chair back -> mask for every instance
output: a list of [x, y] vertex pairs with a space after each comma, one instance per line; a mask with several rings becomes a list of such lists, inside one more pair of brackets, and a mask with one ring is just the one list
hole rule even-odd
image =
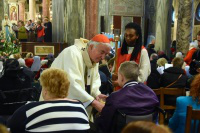
[[200, 119], [200, 110], [193, 110], [192, 106], [187, 106], [187, 110], [186, 121], [185, 129], [185, 133], [192, 133], [190, 132], [195, 133], [199, 133], [200, 131], [200, 121], [199, 123]]
[[[176, 106], [170, 105], [165, 105], [164, 97], [165, 95], [178, 96], [185, 96], [186, 94], [185, 88], [165, 88], [161, 87], [160, 89], [153, 89], [153, 90], [158, 97], [159, 95], [160, 101], [160, 108], [164, 110], [172, 110], [176, 109]], [[160, 116], [160, 121], [159, 119], [160, 124], [164, 124], [164, 118], [163, 114], [160, 113], [159, 118]]]
[[0, 115], [12, 115], [14, 112], [16, 110], [23, 105], [28, 101], [38, 101], [40, 96], [40, 92], [35, 88], [28, 88], [24, 89], [17, 90], [5, 91], [0, 91]]
[[39, 99], [40, 92], [35, 88], [33, 86], [32, 88], [28, 88], [17, 90], [4, 91], [0, 91], [0, 104], [5, 103], [19, 102], [28, 101], [38, 101]]
[[150, 121], [154, 122], [156, 118], [155, 116], [157, 112], [156, 111], [150, 114], [144, 115], [138, 116], [140, 115], [127, 115], [124, 113], [122, 113], [122, 111], [118, 109], [115, 114], [113, 120], [112, 128], [111, 133], [121, 133], [122, 129], [129, 123], [135, 121]]

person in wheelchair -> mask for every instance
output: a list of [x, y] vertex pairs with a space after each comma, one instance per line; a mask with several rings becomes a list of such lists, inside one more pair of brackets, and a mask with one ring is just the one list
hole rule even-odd
[[121, 112], [127, 115], [139, 116], [144, 115], [152, 114], [155, 110], [155, 106], [159, 106], [159, 102], [157, 97], [153, 90], [147, 86], [142, 83], [138, 83], [137, 81], [139, 74], [139, 68], [137, 63], [133, 61], [127, 61], [123, 63], [120, 66], [118, 73], [118, 84], [123, 88], [113, 93], [106, 99], [106, 103], [101, 113], [100, 117], [96, 120], [98, 128], [104, 133], [111, 133], [111, 129], [114, 122], [114, 116], [116, 112], [119, 108]]

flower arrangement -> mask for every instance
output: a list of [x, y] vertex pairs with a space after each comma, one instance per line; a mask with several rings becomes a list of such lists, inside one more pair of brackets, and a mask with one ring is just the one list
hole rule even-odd
[[4, 34], [2, 31], [0, 34], [0, 55], [5, 57], [9, 57], [10, 55], [15, 54], [20, 52], [20, 47], [21, 47], [19, 42], [17, 38], [16, 38], [14, 34], [10, 34], [10, 36], [9, 40], [7, 40], [4, 38]]

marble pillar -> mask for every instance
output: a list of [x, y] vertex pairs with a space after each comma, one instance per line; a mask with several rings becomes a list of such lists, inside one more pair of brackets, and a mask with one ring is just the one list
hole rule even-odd
[[67, 42], [69, 46], [74, 44], [74, 39], [78, 39], [81, 37], [85, 38], [85, 0], [77, 0], [79, 1], [71, 0], [52, 0], [53, 18], [52, 24], [53, 26], [53, 41], [56, 42]]
[[64, 0], [52, 0], [52, 13], [53, 11], [52, 18], [52, 32], [53, 42], [64, 42]]
[[28, 18], [34, 21], [37, 19], [35, 19], [36, 15], [36, 4], [35, 0], [29, 0], [29, 12], [30, 18]]
[[178, 17], [178, 13], [179, 1], [178, 2], [177, 0], [173, 1], [174, 5], [173, 3], [174, 7], [175, 14], [174, 27], [173, 31], [174, 29], [173, 33], [173, 36], [172, 40], [176, 40], [177, 36], [177, 31]]
[[0, 12], [0, 31], [2, 28], [2, 24], [1, 26], [2, 22], [3, 18], [4, 20], [4, 4], [3, 0], [1, 0], [0, 3], [0, 8], [1, 6], [0, 10], [1, 14]]
[[145, 0], [145, 22], [147, 22], [143, 25], [146, 25], [146, 29], [144, 28], [142, 29], [146, 30], [143, 32], [145, 32], [144, 37], [144, 45], [146, 45], [146, 46], [150, 43], [151, 43], [152, 40], [155, 39], [156, 29], [156, 18], [157, 4], [157, 0]]
[[50, 6], [50, 0], [43, 0], [42, 3], [42, 14], [43, 18], [46, 17], [50, 18], [50, 8], [49, 10]]
[[25, 0], [21, 0], [18, 2], [19, 8], [19, 20], [20, 20], [24, 21], [25, 19]]
[[171, 41], [171, 23], [172, 19], [171, 16], [172, 4], [172, 0], [158, 0], [157, 3], [156, 20], [156, 36], [155, 49], [160, 51], [164, 51], [167, 54], [169, 54], [170, 47]]
[[192, 40], [192, 31], [193, 23], [192, 25], [193, 11], [193, 0], [180, 0], [179, 2], [178, 17], [177, 34], [177, 52], [184, 52], [182, 53], [186, 54], [189, 48], [189, 44]]
[[8, 14], [9, 12], [8, 13], [9, 8], [8, 10], [9, 5], [8, 4], [8, 0], [3, 0], [4, 4], [3, 8], [4, 6], [3, 10], [4, 8], [4, 14]]
[[64, 17], [64, 32], [65, 30], [64, 42], [66, 42], [70, 45], [73, 45], [74, 43], [74, 39], [79, 39], [80, 37], [85, 38], [85, 0], [77, 0], [79, 1], [71, 0], [67, 0], [63, 1], [65, 2], [64, 6], [65, 10]]
[[98, 0], [85, 0], [85, 9], [86, 7], [85, 12], [86, 12], [85, 19], [85, 38], [90, 40], [91, 38], [97, 34], [98, 34]]
[[[101, 31], [101, 30], [105, 31], [105, 10], [106, 10], [105, 7], [106, 7], [105, 4], [105, 0], [98, 0], [98, 4], [99, 2], [98, 7], [98, 33], [102, 32]], [[104, 22], [103, 20], [104, 24], [104, 27], [101, 27], [101, 16], [103, 16], [104, 18]]]

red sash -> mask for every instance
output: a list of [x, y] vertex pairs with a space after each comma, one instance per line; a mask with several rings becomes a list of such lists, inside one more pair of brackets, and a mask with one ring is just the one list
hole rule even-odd
[[[117, 62], [117, 68], [116, 68], [118, 72], [118, 69], [121, 63], [125, 62], [126, 61], [130, 61], [131, 55], [132, 54], [127, 54], [121, 55], [121, 48], [119, 48], [117, 52], [118, 57]], [[132, 61], [135, 61], [138, 65], [140, 62], [141, 53], [140, 51], [136, 59]], [[143, 47], [142, 45], [142, 49], [145, 49], [144, 45]]]
[[[116, 70], [118, 71], [118, 69], [121, 63], [125, 62], [126, 61], [130, 61], [131, 55], [132, 54], [127, 54], [121, 55], [121, 49], [120, 47], [117, 51], [118, 58], [116, 64], [117, 62], [117, 66]], [[137, 58], [134, 60], [132, 61], [134, 61], [139, 65], [140, 62], [141, 52], [139, 52]], [[120, 89], [122, 88], [120, 87], [115, 87], [115, 91], [119, 90]], [[142, 45], [142, 49], [145, 49], [144, 45], [143, 47]]]

